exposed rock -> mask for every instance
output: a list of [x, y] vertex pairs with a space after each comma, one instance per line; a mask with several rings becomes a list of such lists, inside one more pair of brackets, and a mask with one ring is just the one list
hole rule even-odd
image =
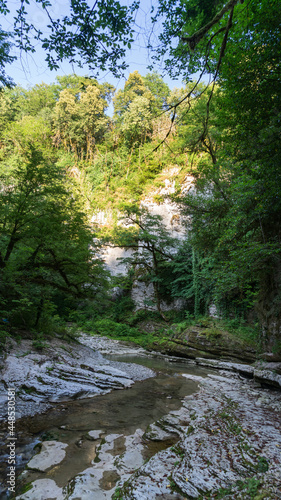
[[90, 335], [81, 333], [79, 337], [79, 342], [82, 344], [92, 348], [93, 349], [99, 351], [100, 354], [107, 355], [111, 355], [111, 354], [119, 356], [122, 355], [129, 356], [127, 355], [143, 356], [147, 356], [147, 352], [146, 350], [131, 343], [127, 343], [119, 340], [111, 339], [98, 335]]
[[103, 432], [104, 431], [98, 430], [92, 430], [94, 431], [89, 431], [88, 434], [89, 438], [93, 440], [95, 440], [99, 439]]
[[175, 439], [177, 440], [179, 433], [173, 429], [172, 428], [170, 432], [167, 428], [163, 429], [160, 422], [159, 421], [157, 426], [157, 424], [153, 424], [149, 426], [144, 435], [144, 438], [153, 441], [169, 441]]
[[57, 486], [55, 482], [51, 479], [40, 479], [32, 482], [32, 488], [25, 493], [16, 497], [19, 500], [48, 500], [46, 499], [53, 500], [63, 500], [65, 497], [62, 492], [62, 489]]
[[270, 385], [273, 385], [280, 388], [281, 386], [281, 375], [280, 375], [276, 373], [271, 369], [255, 369], [254, 372], [255, 379], [266, 383]]
[[196, 363], [202, 366], [208, 366], [214, 368], [233, 371], [245, 376], [248, 376], [262, 383], [279, 388], [281, 388], [281, 375], [279, 374], [281, 363], [276, 363], [258, 362], [252, 365], [242, 364], [235, 363], [209, 359], [207, 360], [203, 358], [196, 358]]
[[[276, 499], [281, 497], [281, 458], [280, 454], [281, 442], [281, 423], [280, 419], [281, 403], [281, 394], [274, 394], [275, 407], [278, 411], [272, 410], [272, 404], [263, 402], [257, 406], [257, 402], [266, 395], [271, 395], [270, 391], [253, 390], [251, 381], [244, 384], [234, 375], [230, 378], [219, 375], [214, 375], [205, 379], [189, 375], [185, 376], [200, 381], [202, 387], [200, 392], [191, 397], [186, 397], [182, 409], [173, 413], [173, 426], [182, 437], [176, 445], [155, 455], [149, 462], [141, 467], [122, 488], [120, 494], [123, 500], [154, 500], [178, 494], [180, 498], [216, 498], [219, 490], [221, 495], [226, 492], [222, 498], [237, 499], [247, 498], [247, 491], [251, 487], [261, 494], [260, 498]], [[161, 429], [165, 425], [165, 421], [161, 420]]]
[[50, 468], [50, 467], [59, 463], [64, 459], [66, 454], [65, 449], [68, 445], [67, 444], [55, 441], [46, 441], [42, 443], [42, 447], [39, 453], [32, 458], [27, 465], [27, 468], [42, 471], [44, 471]]
[[246, 376], [250, 378], [254, 378], [255, 369], [254, 365], [252, 365], [222, 361], [212, 359], [196, 358], [195, 360], [198, 365], [203, 366], [210, 367], [222, 370], [227, 370], [236, 372], [244, 376]]
[[135, 470], [142, 465], [144, 460], [142, 454], [143, 448], [142, 437], [143, 431], [137, 430], [132, 436], [126, 436], [115, 434], [108, 435], [101, 443], [97, 451], [97, 458], [94, 460], [93, 465], [77, 476], [71, 481], [65, 489], [66, 498], [70, 500], [82, 499], [85, 500], [110, 500], [116, 488], [116, 484], [121, 478], [125, 482]]
[[[155, 186], [141, 201], [140, 206], [148, 210], [149, 214], [160, 216], [164, 225], [171, 237], [180, 240], [184, 238], [186, 231], [186, 226], [184, 223], [185, 216], [180, 212], [178, 204], [172, 201], [170, 195], [176, 192], [176, 180], [181, 170], [178, 165], [172, 165], [161, 172], [157, 179], [160, 186], [156, 188]], [[113, 276], [120, 275], [126, 276], [128, 272], [128, 265], [121, 260], [132, 256], [132, 250], [127, 248], [119, 248], [107, 245], [102, 248], [103, 259], [107, 268]], [[146, 284], [136, 279], [131, 291], [131, 297], [135, 304], [136, 310], [144, 308], [151, 310], [157, 310], [154, 292], [153, 284]], [[99, 211], [93, 215], [92, 222], [96, 223], [100, 226], [111, 224], [113, 220], [113, 214], [105, 211]], [[179, 299], [169, 303], [161, 300], [161, 310], [166, 311], [172, 309], [181, 309], [185, 301]], [[194, 184], [194, 176], [187, 175], [182, 184], [182, 193], [185, 194], [191, 189]], [[118, 289], [114, 289], [113, 297], [118, 296]]]
[[241, 340], [215, 327], [205, 327], [193, 326], [180, 333], [174, 333], [166, 344], [161, 345], [163, 350], [169, 354], [182, 356], [193, 359], [197, 358], [216, 359], [250, 362], [255, 361], [256, 357], [256, 349], [250, 346]]
[[[6, 387], [11, 387], [15, 389], [17, 395], [16, 400], [16, 418], [40, 413], [50, 407], [52, 403], [69, 399], [93, 396], [99, 394], [103, 394], [112, 390], [131, 386], [135, 380], [142, 380], [154, 375], [153, 371], [140, 365], [127, 364], [115, 362], [111, 362], [103, 357], [96, 349], [97, 341], [93, 341], [90, 336], [84, 335], [82, 339], [83, 345], [76, 343], [71, 344], [57, 339], [48, 340], [48, 345], [40, 352], [35, 350], [31, 340], [22, 340], [20, 344], [13, 342], [13, 346], [3, 362], [0, 381], [1, 395], [4, 402], [0, 411], [0, 420], [6, 418], [7, 407], [6, 403], [7, 397]], [[139, 352], [138, 348], [127, 347], [127, 352]], [[114, 347], [114, 341], [109, 340], [106, 345], [112, 344]], [[121, 352], [126, 352], [125, 344]]]

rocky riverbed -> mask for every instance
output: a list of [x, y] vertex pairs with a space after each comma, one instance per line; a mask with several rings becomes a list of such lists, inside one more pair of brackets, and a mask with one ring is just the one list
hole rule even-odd
[[19, 343], [12, 342], [8, 352], [0, 360], [1, 375], [0, 382], [0, 421], [7, 419], [7, 388], [14, 388], [17, 395], [16, 406], [16, 419], [41, 413], [51, 407], [56, 402], [104, 394], [114, 389], [121, 389], [129, 387], [137, 380], [141, 380], [154, 375], [153, 371], [140, 365], [112, 362], [104, 358], [100, 351], [107, 353], [115, 352], [142, 355], [144, 350], [137, 347], [128, 346], [124, 343], [120, 343], [116, 341], [98, 337], [95, 341], [89, 336], [82, 335], [79, 343], [69, 343], [65, 341], [53, 338], [48, 341], [43, 350], [35, 350], [31, 340], [23, 340]]
[[[183, 398], [179, 409], [169, 411], [167, 406], [167, 414], [144, 429], [140, 428], [131, 433], [105, 432], [105, 428], [95, 428], [83, 434], [75, 444], [77, 451], [84, 446], [91, 451], [91, 464], [77, 474], [76, 472], [64, 485], [55, 470], [69, 468], [69, 452], [71, 445], [52, 437], [39, 443], [38, 453], [34, 453], [19, 481], [27, 491], [17, 495], [18, 500], [44, 500], [48, 498], [80, 500], [105, 500], [113, 498], [121, 500], [172, 500], [221, 498], [234, 499], [281, 499], [281, 397], [278, 374], [272, 367], [260, 366], [197, 358], [182, 365], [187, 367], [205, 364], [205, 376], [187, 373], [180, 374], [198, 386], [198, 391]], [[56, 402], [72, 398], [79, 398], [106, 393], [114, 389], [130, 388], [135, 380], [144, 380], [155, 375], [152, 369], [139, 365], [105, 359], [102, 354], [124, 356], [130, 355], [147, 356], [146, 351], [119, 342], [97, 337], [82, 335], [80, 340], [83, 345], [76, 344], [68, 345], [55, 340], [41, 353], [35, 353], [29, 341], [23, 341], [20, 346], [15, 346], [3, 362], [2, 381], [4, 390], [13, 383], [18, 392], [19, 402], [18, 416], [31, 415], [47, 409]], [[272, 388], [262, 385], [273, 382]], [[168, 357], [170, 361], [176, 362], [176, 357]], [[148, 356], [160, 356], [156, 352]]]
[[281, 499], [281, 395], [267, 390], [262, 390], [253, 382], [243, 381], [236, 375], [221, 371], [219, 375], [211, 375], [205, 379], [194, 376], [188, 376], [200, 383], [201, 388], [199, 393], [184, 399], [182, 408], [177, 412], [173, 412], [149, 428], [143, 437], [152, 440], [166, 440], [170, 434], [177, 433], [179, 438], [177, 444], [158, 453], [146, 464], [139, 468], [129, 480], [119, 489], [119, 497], [125, 500], [166, 499], [214, 498], [243, 499], [249, 498], [264, 499]]

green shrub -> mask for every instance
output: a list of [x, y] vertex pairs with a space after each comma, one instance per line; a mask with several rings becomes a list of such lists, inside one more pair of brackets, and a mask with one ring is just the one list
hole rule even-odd
[[112, 337], [123, 338], [138, 338], [142, 334], [135, 328], [123, 323], [118, 323], [109, 319], [102, 319], [94, 322], [94, 327], [97, 333], [108, 336]]

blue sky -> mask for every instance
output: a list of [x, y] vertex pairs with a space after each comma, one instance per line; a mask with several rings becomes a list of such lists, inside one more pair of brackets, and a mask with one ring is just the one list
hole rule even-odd
[[[16, 84], [18, 84], [26, 88], [43, 82], [48, 84], [55, 81], [56, 76], [65, 75], [73, 73], [84, 76], [92, 76], [87, 67], [83, 69], [73, 66], [65, 61], [57, 72], [49, 70], [46, 62], [44, 50], [37, 44], [35, 53], [30, 55], [22, 54], [13, 64], [6, 67], [7, 74], [12, 77]], [[157, 3], [152, 0], [141, 0], [141, 6], [137, 15], [136, 22], [139, 27], [139, 32], [134, 46], [127, 56], [128, 69], [125, 73], [125, 78], [115, 79], [109, 71], [97, 79], [102, 83], [106, 81], [113, 84], [118, 89], [124, 87], [125, 79], [127, 79], [131, 71], [138, 70], [143, 76], [149, 71], [147, 67], [151, 61], [149, 59], [149, 55], [145, 47], [146, 43], [146, 37], [150, 30], [150, 13], [151, 5]], [[29, 8], [30, 12], [29, 16], [32, 23], [44, 32], [48, 23], [48, 19], [46, 14], [42, 10], [35, 1], [31, 0]], [[18, 0], [10, 0], [8, 4], [11, 11], [10, 17], [2, 18], [1, 23], [2, 27], [8, 31], [13, 31], [13, 13], [19, 6]], [[69, 4], [68, 0], [54, 0], [51, 13], [54, 18], [62, 17], [65, 14]], [[174, 81], [164, 75], [164, 81], [172, 88], [181, 86], [182, 81]], [[124, 3], [130, 3], [129, 0], [124, 0]]]

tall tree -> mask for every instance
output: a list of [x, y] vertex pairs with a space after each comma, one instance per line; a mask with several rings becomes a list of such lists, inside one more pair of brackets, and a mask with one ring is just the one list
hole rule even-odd
[[54, 120], [54, 124], [56, 132], [54, 140], [58, 147], [62, 142], [65, 150], [75, 152], [76, 158], [89, 160], [92, 157], [96, 142], [100, 142], [107, 128], [109, 120], [105, 115], [105, 110], [109, 104], [105, 98], [112, 92], [112, 86], [104, 86], [96, 85], [94, 80], [86, 79], [85, 84], [79, 77], [78, 86], [76, 79], [72, 86], [72, 77], [69, 85], [60, 92], [58, 101], [55, 106]]
[[146, 139], [150, 134], [152, 130], [152, 121], [155, 111], [156, 100], [152, 93], [147, 87], [144, 80], [137, 70], [130, 74], [126, 82], [123, 90], [119, 90], [113, 100], [114, 102], [114, 116], [117, 127], [125, 141], [125, 144], [129, 147], [134, 145], [138, 145]]
[[81, 300], [82, 297], [93, 297], [100, 292], [105, 283], [101, 262], [94, 253], [93, 235], [82, 206], [82, 197], [64, 169], [49, 161], [30, 144], [23, 154], [19, 155], [16, 167], [4, 168], [1, 175], [0, 231], [1, 315], [9, 320], [11, 325], [40, 328], [46, 320], [44, 313], [52, 305], [52, 309], [56, 309], [57, 297], [71, 297]]
[[114, 112], [117, 118], [122, 116], [128, 109], [130, 105], [136, 97], [147, 97], [151, 94], [148, 93], [143, 79], [137, 70], [129, 75], [128, 79], [125, 83], [124, 89], [120, 89], [117, 93], [114, 98]]
[[[281, 84], [279, 63], [281, 54], [280, 43], [279, 3], [254, 0], [247, 2], [230, 1], [226, 2], [165, 2], [161, 0], [159, 13], [165, 14], [164, 30], [160, 37], [163, 43], [161, 55], [168, 52], [167, 67], [171, 74], [182, 72], [188, 77], [191, 71], [199, 70], [201, 74], [208, 73], [213, 77], [203, 116], [203, 132], [198, 133], [198, 143], [211, 157], [212, 161], [199, 172], [196, 196], [190, 195], [187, 199], [188, 209], [193, 218], [193, 243], [199, 250], [214, 255], [218, 295], [228, 297], [228, 304], [234, 297], [244, 305], [254, 304], [261, 320], [265, 340], [267, 331], [272, 340], [280, 335], [280, 298], [281, 294], [280, 269], [280, 219], [281, 209], [278, 192], [281, 172], [280, 149], [277, 144], [280, 133], [280, 106]], [[220, 123], [216, 137], [218, 148], [215, 155], [209, 139], [215, 139], [212, 130], [213, 112], [211, 108], [215, 93], [215, 80], [220, 84], [215, 111]], [[173, 105], [174, 118], [180, 107], [179, 101]], [[190, 91], [183, 98], [188, 102]]]

